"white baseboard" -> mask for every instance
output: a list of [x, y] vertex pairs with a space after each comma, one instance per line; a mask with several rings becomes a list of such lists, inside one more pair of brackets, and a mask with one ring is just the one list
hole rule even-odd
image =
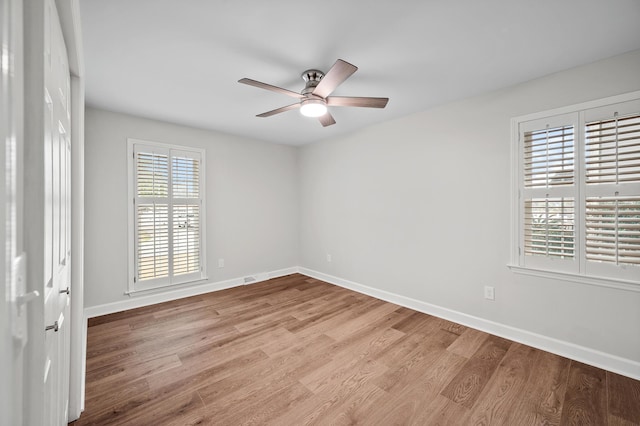
[[[151, 293], [145, 292], [130, 295], [130, 299], [88, 307], [84, 309], [85, 318], [90, 318], [113, 313], [169, 301], [230, 288], [245, 285], [245, 277], [240, 277], [223, 281], [186, 286], [169, 290], [166, 287], [159, 291]], [[253, 284], [270, 279], [284, 276], [298, 272], [299, 267], [291, 267], [274, 271], [249, 275], [254, 278], [249, 284]]]
[[269, 275], [268, 279], [276, 278], [297, 273], [298, 273], [300, 268], [296, 266], [292, 267], [274, 271], [273, 271], [267, 274]]
[[501, 337], [600, 368], [629, 377], [640, 380], [640, 362], [620, 357], [571, 343], [492, 321], [470, 315], [393, 293], [371, 287], [302, 267], [298, 267], [298, 272], [304, 275], [405, 307], [454, 322]]

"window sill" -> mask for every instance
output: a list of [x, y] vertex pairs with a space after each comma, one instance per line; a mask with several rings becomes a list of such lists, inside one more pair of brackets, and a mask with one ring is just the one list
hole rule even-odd
[[640, 292], [640, 282], [597, 277], [574, 274], [569, 273], [535, 269], [524, 267], [517, 265], [507, 264], [508, 268], [513, 272], [519, 274], [539, 277], [573, 282], [590, 285], [617, 289], [635, 292]]
[[181, 289], [187, 287], [207, 283], [209, 280], [207, 276], [194, 280], [177, 283], [161, 285], [153, 287], [140, 289], [135, 289], [123, 292], [124, 294], [131, 297], [141, 295], [146, 295]]

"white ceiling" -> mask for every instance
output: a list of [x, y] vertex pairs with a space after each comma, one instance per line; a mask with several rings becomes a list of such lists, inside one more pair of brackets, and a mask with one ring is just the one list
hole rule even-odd
[[[283, 144], [300, 145], [350, 132], [380, 122], [424, 110], [437, 105], [517, 83], [640, 48], [640, 0], [332, 0], [311, 2], [284, 0], [81, 0], [87, 104], [98, 107]], [[254, 115], [295, 102], [291, 97], [236, 83], [243, 76], [299, 92], [305, 85], [299, 75], [309, 67], [327, 71], [338, 57], [358, 66], [359, 70], [336, 90], [334, 95], [390, 97], [386, 110], [333, 107], [331, 111], [338, 123], [324, 129], [317, 120], [303, 117], [295, 109], [266, 119]]]

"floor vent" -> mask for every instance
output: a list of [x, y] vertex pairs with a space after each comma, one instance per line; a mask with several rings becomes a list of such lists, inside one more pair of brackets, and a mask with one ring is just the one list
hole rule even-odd
[[260, 273], [253, 275], [247, 276], [243, 278], [244, 285], [251, 284], [268, 280], [269, 278], [269, 274], [265, 272], [266, 273]]

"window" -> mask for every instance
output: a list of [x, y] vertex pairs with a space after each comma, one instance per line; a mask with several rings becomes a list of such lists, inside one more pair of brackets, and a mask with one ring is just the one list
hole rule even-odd
[[204, 205], [204, 152], [200, 150], [129, 139], [130, 177], [130, 262], [131, 277], [129, 285], [129, 292], [149, 289], [199, 280], [205, 278], [203, 229]]
[[514, 197], [514, 247], [512, 265], [517, 271], [540, 271], [600, 282], [640, 285], [640, 91], [629, 94], [575, 106], [513, 119], [512, 123], [515, 142], [514, 159], [514, 179], [517, 192]]

